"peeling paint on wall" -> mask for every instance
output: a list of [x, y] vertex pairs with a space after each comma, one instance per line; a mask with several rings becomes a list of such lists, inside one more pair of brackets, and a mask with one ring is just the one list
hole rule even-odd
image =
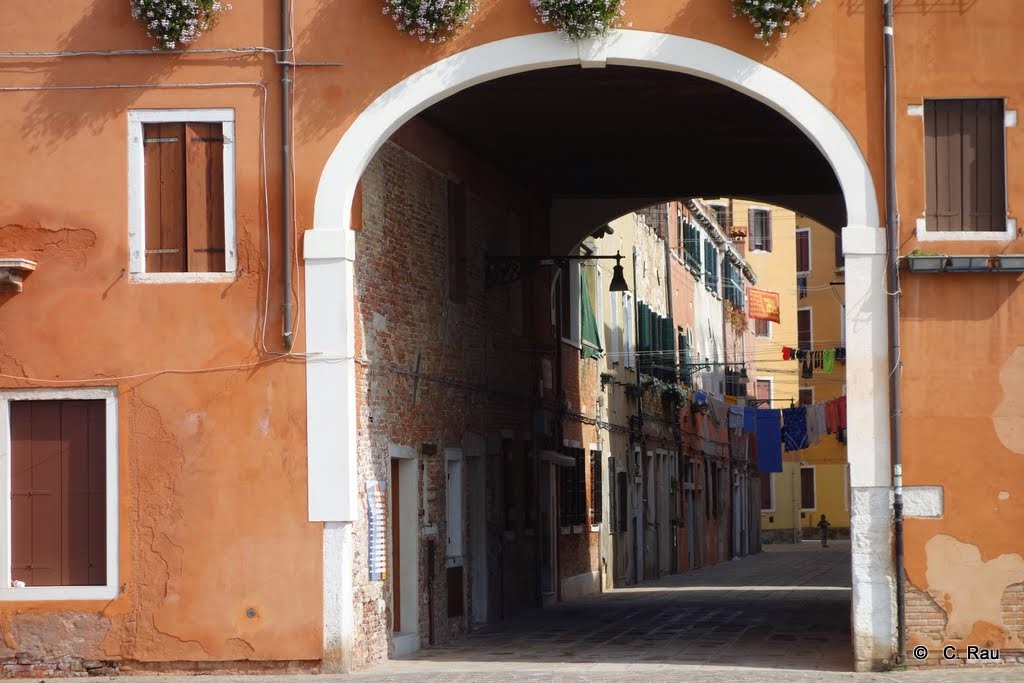
[[1003, 391], [1003, 398], [993, 413], [992, 417], [996, 433], [1005, 447], [1018, 454], [1024, 454], [1024, 397], [1018, 389], [1024, 381], [1024, 346], [1018, 346], [1003, 365], [999, 373], [999, 378]]
[[27, 257], [42, 263], [53, 260], [76, 269], [84, 268], [86, 261], [85, 251], [96, 244], [96, 233], [88, 229], [64, 227], [51, 228], [40, 225], [7, 224], [0, 226], [0, 252], [9, 255]]
[[985, 563], [977, 546], [961, 542], [949, 535], [939, 534], [928, 540], [926, 547], [928, 592], [946, 612], [948, 619], [945, 635], [949, 638], [963, 639], [969, 636], [976, 623], [983, 622], [1005, 629], [1001, 601], [1007, 586], [1024, 581], [1024, 558], [1019, 554], [1003, 554]]

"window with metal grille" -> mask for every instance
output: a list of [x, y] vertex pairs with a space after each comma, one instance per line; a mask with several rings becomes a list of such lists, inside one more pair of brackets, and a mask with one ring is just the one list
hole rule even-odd
[[1002, 99], [950, 99], [946, 100], [925, 100], [924, 107], [926, 180], [925, 215], [926, 231], [1006, 231], [1005, 140], [1004, 103]]
[[130, 149], [130, 267], [134, 279], [172, 280], [185, 279], [202, 280], [210, 274], [233, 274], [236, 270], [234, 184], [234, 114], [232, 110], [137, 110], [129, 113]]
[[585, 522], [586, 510], [586, 483], [584, 455], [585, 451], [581, 448], [563, 448], [562, 452], [574, 459], [575, 465], [571, 467], [559, 467], [560, 487], [560, 526], [568, 526], [581, 525]]
[[751, 249], [757, 251], [772, 252], [772, 223], [770, 211], [766, 209], [750, 208], [748, 211], [748, 217]]
[[590, 512], [590, 524], [601, 524], [603, 520], [602, 481], [603, 475], [600, 451], [590, 451], [590, 458], [591, 468], [590, 499], [591, 503]]
[[716, 221], [721, 228], [726, 231], [731, 227], [731, 223], [728, 206], [719, 204], [710, 204], [709, 207]]
[[10, 555], [12, 579], [23, 581], [26, 586], [104, 586], [107, 580], [106, 496], [106, 406], [104, 400], [26, 400], [10, 402], [11, 465], [10, 478]]

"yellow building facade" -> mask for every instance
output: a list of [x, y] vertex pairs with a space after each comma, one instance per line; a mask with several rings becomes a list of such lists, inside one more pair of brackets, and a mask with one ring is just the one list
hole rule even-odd
[[[706, 200], [745, 248], [745, 257], [759, 277], [756, 288], [780, 294], [780, 323], [750, 320], [755, 336], [756, 373], [751, 392], [760, 405], [779, 409], [801, 404], [824, 403], [845, 393], [845, 363], [834, 362], [831, 373], [824, 372], [823, 351], [844, 348], [842, 265], [836, 246], [836, 233], [809, 218], [782, 207], [736, 199]], [[789, 542], [818, 537], [817, 524], [824, 513], [833, 536], [847, 536], [850, 522], [846, 446], [836, 435], [824, 435], [818, 443], [805, 450], [783, 452], [783, 472], [762, 475], [761, 500], [762, 538], [769, 542]], [[807, 364], [783, 358], [783, 348], [803, 349], [811, 353]]]

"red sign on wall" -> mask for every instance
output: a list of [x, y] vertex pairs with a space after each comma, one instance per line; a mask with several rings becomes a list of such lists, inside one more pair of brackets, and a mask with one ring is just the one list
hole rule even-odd
[[780, 297], [779, 293], [753, 289], [748, 289], [748, 318], [764, 320], [780, 323]]

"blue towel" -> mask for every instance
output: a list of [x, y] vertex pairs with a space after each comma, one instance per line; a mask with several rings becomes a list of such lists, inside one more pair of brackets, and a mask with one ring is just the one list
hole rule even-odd
[[782, 434], [786, 452], [805, 449], [809, 447], [806, 411], [806, 407], [800, 406], [782, 410], [784, 422]]
[[769, 409], [757, 409], [757, 456], [759, 472], [782, 472], [782, 452], [780, 411]]
[[743, 407], [743, 431], [747, 433], [755, 433], [757, 430], [757, 413], [758, 409], [753, 407]]
[[702, 391], [697, 391], [694, 395], [694, 401], [696, 405], [701, 406], [706, 404], [708, 399], [707, 395]]

